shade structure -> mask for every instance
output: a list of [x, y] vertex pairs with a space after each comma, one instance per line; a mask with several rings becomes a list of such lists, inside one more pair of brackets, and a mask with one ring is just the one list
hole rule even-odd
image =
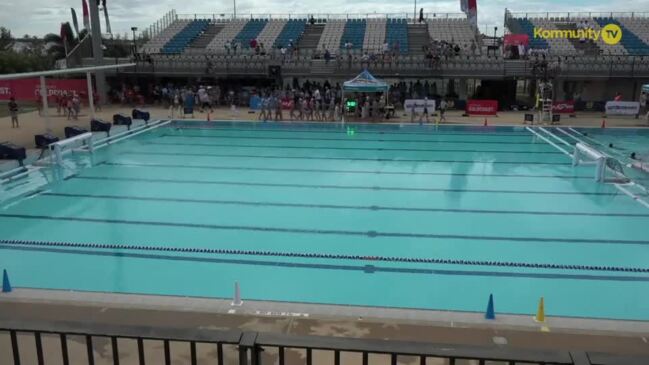
[[388, 84], [381, 80], [377, 79], [366, 70], [365, 70], [351, 80], [344, 82], [343, 87], [343, 91], [348, 92], [387, 92], [389, 88]]

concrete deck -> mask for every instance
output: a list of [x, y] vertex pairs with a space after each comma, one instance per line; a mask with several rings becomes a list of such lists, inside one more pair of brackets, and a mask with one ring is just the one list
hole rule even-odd
[[89, 321], [103, 323], [186, 328], [238, 329], [298, 334], [324, 335], [491, 346], [505, 338], [508, 346], [541, 350], [556, 349], [593, 351], [626, 354], [649, 355], [649, 322], [587, 319], [554, 317], [548, 312], [546, 324], [534, 323], [532, 316], [506, 315], [497, 314], [496, 320], [486, 321], [481, 313], [470, 313], [310, 304], [281, 302], [247, 301], [240, 307], [231, 306], [231, 299], [221, 299], [44, 290], [19, 288], [10, 293], [0, 294], [0, 327], [7, 320], [44, 321], [55, 323], [59, 321]]

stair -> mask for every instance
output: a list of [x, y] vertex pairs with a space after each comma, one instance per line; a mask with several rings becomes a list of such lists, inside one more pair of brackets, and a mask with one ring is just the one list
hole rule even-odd
[[311, 65], [310, 74], [315, 75], [329, 75], [334, 73], [336, 69], [336, 61], [330, 61], [328, 65], [325, 60], [319, 59], [313, 59]]
[[304, 32], [301, 38], [298, 43], [298, 47], [302, 50], [309, 49], [316, 49], [319, 41], [324, 29], [325, 24], [321, 23], [322, 24], [307, 24]]
[[[600, 55], [600, 48], [592, 40], [588, 39], [582, 44], [578, 39], [568, 38], [569, 42], [574, 46], [578, 54], [589, 55]], [[571, 24], [559, 23], [555, 23], [556, 29], [565, 30], [576, 30], [576, 25]]]
[[189, 46], [189, 48], [197, 48], [202, 49], [206, 48], [213, 38], [224, 28], [225, 24], [221, 23], [218, 24], [210, 23], [204, 32], [195, 39]]
[[410, 55], [424, 55], [423, 48], [425, 46], [430, 46], [430, 39], [428, 31], [428, 27], [426, 23], [417, 23], [415, 24], [408, 24], [408, 30], [409, 52]]

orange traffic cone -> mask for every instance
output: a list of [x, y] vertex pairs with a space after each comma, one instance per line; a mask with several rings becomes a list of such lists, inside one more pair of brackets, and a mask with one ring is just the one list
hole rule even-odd
[[488, 126], [488, 121], [486, 117], [485, 117], [484, 121], [483, 126]]
[[601, 128], [606, 128], [606, 120], [604, 119], [602, 119]]

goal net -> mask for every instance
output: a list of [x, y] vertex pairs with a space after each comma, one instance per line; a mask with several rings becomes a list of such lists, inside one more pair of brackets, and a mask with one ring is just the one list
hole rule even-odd
[[622, 184], [629, 183], [630, 179], [626, 176], [624, 166], [620, 161], [601, 152], [589, 145], [581, 142], [575, 145], [573, 157], [573, 166], [584, 165], [594, 165], [594, 178], [597, 182], [604, 183], [613, 183]]

